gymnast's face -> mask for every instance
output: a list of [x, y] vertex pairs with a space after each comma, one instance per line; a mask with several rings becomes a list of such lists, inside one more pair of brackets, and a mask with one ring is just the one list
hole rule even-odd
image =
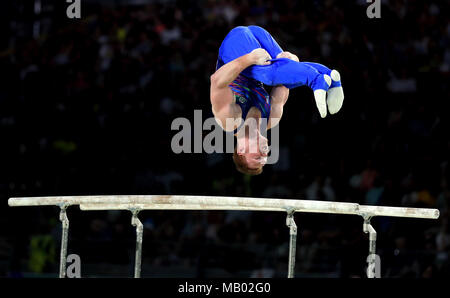
[[267, 160], [267, 156], [269, 152], [268, 139], [265, 137], [258, 131], [254, 133], [249, 133], [246, 131], [245, 137], [239, 138], [238, 143], [237, 153], [242, 159], [246, 164], [249, 169], [256, 169], [260, 168], [266, 164]]

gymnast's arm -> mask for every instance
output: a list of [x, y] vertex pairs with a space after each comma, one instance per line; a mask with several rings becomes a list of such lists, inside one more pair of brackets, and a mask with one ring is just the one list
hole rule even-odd
[[282, 85], [278, 85], [278, 86], [273, 87], [271, 93], [270, 98], [271, 96], [271, 108], [268, 126], [267, 125], [267, 129], [269, 129], [277, 125], [281, 119], [283, 112], [283, 108], [289, 96], [289, 89]]
[[[269, 129], [277, 125], [281, 119], [283, 112], [283, 108], [289, 96], [289, 89], [282, 85], [279, 85], [272, 88], [271, 95], [271, 110], [268, 124], [267, 129]], [[299, 60], [297, 56], [289, 52], [285, 51], [278, 54], [276, 58], [287, 58], [299, 62]]]
[[228, 131], [234, 129], [236, 125], [233, 121], [233, 127], [228, 127], [226, 120], [228, 118], [237, 118], [235, 117], [239, 112], [239, 108], [233, 101], [233, 95], [229, 85], [244, 69], [254, 64], [261, 65], [265, 65], [271, 63], [266, 60], [271, 59], [270, 55], [263, 49], [259, 48], [254, 50], [250, 53], [242, 56], [220, 67], [211, 77], [210, 99], [212, 106], [212, 110], [214, 115], [223, 129]]

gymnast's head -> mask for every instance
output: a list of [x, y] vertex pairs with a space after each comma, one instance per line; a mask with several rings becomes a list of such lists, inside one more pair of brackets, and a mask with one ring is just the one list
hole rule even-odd
[[269, 152], [268, 139], [262, 135], [258, 129], [251, 129], [248, 125], [244, 125], [236, 134], [237, 142], [233, 155], [233, 160], [238, 171], [244, 174], [253, 175], [258, 175], [262, 173], [263, 167], [267, 161], [267, 156]]

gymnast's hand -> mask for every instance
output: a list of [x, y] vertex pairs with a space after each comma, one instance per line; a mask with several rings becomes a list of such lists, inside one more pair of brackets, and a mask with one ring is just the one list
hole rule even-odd
[[284, 52], [280, 52], [277, 56], [276, 58], [286, 58], [294, 61], [299, 62], [299, 58], [295, 55], [289, 52], [285, 51]]
[[271, 62], [267, 60], [271, 60], [272, 58], [268, 52], [264, 49], [262, 48], [259, 48], [255, 49], [251, 52], [249, 54], [251, 58], [252, 62], [252, 64], [259, 65], [269, 65], [272, 63]]

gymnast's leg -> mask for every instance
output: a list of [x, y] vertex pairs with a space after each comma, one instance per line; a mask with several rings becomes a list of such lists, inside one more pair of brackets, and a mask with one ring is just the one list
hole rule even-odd
[[[245, 69], [242, 73], [269, 86], [284, 85], [289, 88], [294, 88], [300, 86], [306, 85], [314, 91], [321, 90], [327, 91], [331, 83], [329, 76], [321, 74], [314, 68], [304, 63], [298, 62], [285, 58], [276, 58], [272, 57], [272, 64], [268, 65], [254, 65]], [[249, 53], [256, 48], [264, 48], [249, 28], [250, 27], [239, 26], [230, 31], [223, 41], [219, 51], [219, 56], [217, 68], [241, 56]], [[266, 50], [274, 55], [279, 53], [281, 49], [271, 37], [268, 33], [260, 32], [256, 35], [266, 43], [267, 49]], [[251, 29], [256, 31], [254, 27]]]
[[[242, 74], [270, 86], [283, 85], [290, 89], [305, 85], [309, 87], [313, 90], [316, 103], [322, 118], [326, 116], [327, 111], [326, 100], [326, 94], [331, 84], [331, 79], [329, 75], [321, 73], [313, 67], [304, 63], [285, 58], [276, 58], [272, 57], [270, 65], [254, 65], [245, 69]], [[229, 32], [222, 43], [219, 52], [219, 56], [216, 68], [220, 68], [223, 65], [237, 58], [249, 53], [255, 49], [263, 47], [256, 37], [248, 27], [239, 26]], [[274, 54], [279, 53], [281, 49], [267, 31], [253, 27], [258, 37], [265, 43], [268, 48], [268, 52], [272, 52]]]
[[[341, 86], [340, 74], [336, 70], [332, 70], [325, 66], [319, 63], [307, 62], [303, 62], [308, 65], [313, 67], [321, 74], [325, 74], [331, 77], [331, 84], [329, 89], [327, 92], [327, 102], [328, 108], [331, 114], [337, 113], [340, 109], [342, 105], [344, 97], [342, 85]], [[263, 28], [259, 26], [252, 25], [248, 27], [262, 47], [274, 58], [278, 57], [278, 56], [283, 50], [268, 31]], [[289, 87], [289, 84], [286, 85]]]
[[259, 26], [252, 25], [247, 27], [249, 29], [260, 44], [262, 48], [264, 48], [271, 56], [274, 60], [283, 50], [282, 49], [269, 32], [263, 28]]

